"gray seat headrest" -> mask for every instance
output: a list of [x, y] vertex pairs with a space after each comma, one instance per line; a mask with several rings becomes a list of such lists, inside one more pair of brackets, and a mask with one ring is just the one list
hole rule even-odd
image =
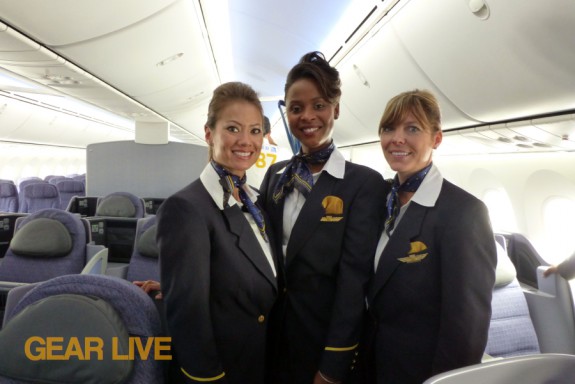
[[[29, 305], [9, 321], [0, 332], [0, 375], [14, 379], [28, 382], [49, 383], [119, 384], [127, 381], [133, 368], [134, 360], [124, 360], [113, 357], [113, 342], [116, 347], [116, 356], [128, 356], [129, 340], [128, 332], [120, 317], [110, 304], [100, 298], [71, 294], [60, 294], [42, 299]], [[61, 358], [70, 352], [69, 359], [56, 360], [40, 357], [47, 351], [46, 339], [60, 337], [54, 344], [63, 349], [50, 351]], [[92, 340], [90, 353], [85, 346], [86, 340]], [[80, 348], [71, 349], [71, 345], [76, 342]]]
[[60, 257], [69, 254], [73, 246], [73, 240], [67, 228], [60, 221], [47, 218], [37, 218], [26, 223], [16, 232], [10, 244], [10, 247], [13, 253], [20, 256], [39, 257]]
[[116, 195], [112, 195], [104, 198], [98, 205], [96, 211], [96, 216], [126, 217], [135, 217], [136, 213], [136, 208], [133, 203], [128, 197]]
[[153, 258], [158, 258], [159, 254], [159, 250], [156, 241], [156, 232], [157, 226], [153, 225], [143, 232], [139, 238], [137, 245], [137, 249], [139, 253], [145, 256]]

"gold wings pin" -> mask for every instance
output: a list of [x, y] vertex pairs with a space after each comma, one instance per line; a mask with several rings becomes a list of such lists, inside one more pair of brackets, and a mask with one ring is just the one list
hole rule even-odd
[[427, 250], [427, 246], [423, 242], [415, 241], [416, 242], [411, 242], [410, 247], [410, 251], [408, 252], [408, 256], [399, 258], [397, 260], [404, 263], [413, 263], [421, 261], [427, 257], [428, 253], [422, 253]]

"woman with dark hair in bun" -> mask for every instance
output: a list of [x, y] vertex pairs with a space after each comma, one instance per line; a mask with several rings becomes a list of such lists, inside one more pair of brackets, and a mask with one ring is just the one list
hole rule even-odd
[[385, 211], [385, 199], [388, 189], [381, 175], [372, 169], [346, 161], [332, 139], [334, 124], [340, 113], [341, 82], [338, 71], [328, 63], [320, 52], [309, 52], [289, 72], [285, 86], [285, 99], [289, 128], [301, 144], [301, 151], [290, 160], [273, 164], [267, 172], [261, 187], [262, 200], [272, 222], [278, 245], [277, 251], [281, 258], [278, 278], [283, 285], [283, 293], [276, 307], [272, 333], [276, 342], [271, 369], [273, 383], [313, 384], [322, 383], [345, 383], [356, 362], [363, 318], [365, 311], [365, 290], [372, 268], [379, 227]]

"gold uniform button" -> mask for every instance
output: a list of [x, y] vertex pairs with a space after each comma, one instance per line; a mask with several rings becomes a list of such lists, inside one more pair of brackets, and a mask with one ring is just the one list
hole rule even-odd
[[260, 315], [258, 318], [258, 322], [261, 323], [263, 323], [265, 321], [265, 317], [264, 315]]

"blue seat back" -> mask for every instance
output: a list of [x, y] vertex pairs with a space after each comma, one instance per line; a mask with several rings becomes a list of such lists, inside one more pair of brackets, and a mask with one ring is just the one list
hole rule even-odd
[[59, 181], [55, 184], [59, 192], [60, 200], [60, 209], [67, 209], [69, 203], [73, 196], [85, 196], [85, 187], [83, 182], [75, 180], [69, 179]]
[[37, 183], [28, 185], [20, 193], [23, 197], [20, 204], [19, 211], [26, 213], [33, 213], [45, 208], [60, 208], [60, 199], [58, 190], [56, 186], [48, 183]]
[[155, 240], [156, 228], [156, 216], [152, 215], [138, 220], [133, 251], [130, 260], [126, 277], [128, 281], [140, 281], [151, 280], [160, 281], [159, 266], [159, 251]]
[[0, 212], [18, 212], [19, 203], [18, 200], [18, 192], [16, 187], [13, 183], [5, 182], [0, 182]]
[[[62, 336], [66, 341], [71, 337], [87, 336], [100, 337], [104, 344], [104, 351], [112, 341], [109, 333], [115, 332], [119, 344], [129, 337], [140, 339], [141, 345], [146, 346], [150, 338], [161, 336], [161, 328], [160, 317], [152, 299], [139, 288], [124, 280], [102, 275], [69, 275], [59, 277], [37, 284], [18, 300], [10, 300], [13, 292], [18, 295], [18, 288], [9, 293], [10, 306], [6, 308], [5, 324], [0, 335], [0, 351], [8, 349], [24, 351], [24, 343], [29, 337], [42, 335], [49, 336]], [[163, 367], [164, 361], [155, 359], [153, 348], [144, 360], [140, 354], [135, 352], [133, 361], [120, 361], [111, 353], [104, 353], [101, 361], [95, 355], [91, 355], [91, 360], [72, 359], [68, 361], [30, 361], [23, 352], [10, 354], [11, 363], [0, 362], [2, 371], [9, 369], [13, 372], [24, 371], [25, 378], [16, 378], [23, 380], [30, 377], [44, 379], [49, 375], [54, 382], [118, 383], [107, 375], [108, 370], [115, 370], [124, 374], [124, 384], [163, 384]], [[70, 313], [58, 313], [62, 302], [73, 300], [78, 310], [72, 317]], [[40, 313], [41, 306], [46, 307], [42, 313], [46, 317], [35, 321], [29, 319], [31, 310]], [[101, 309], [93, 312], [99, 316], [86, 316], [84, 312], [96, 305]], [[13, 383], [12, 379], [0, 377], [0, 383]], [[128, 354], [125, 349], [119, 352], [124, 356]], [[170, 351], [161, 353], [167, 356]], [[108, 376], [106, 381], [102, 376]]]
[[86, 225], [80, 217], [63, 210], [53, 208], [41, 210], [17, 220], [15, 231], [9, 247], [0, 266], [0, 281], [30, 283], [44, 281], [60, 275], [80, 273], [86, 264], [86, 245], [89, 240], [86, 229]]

